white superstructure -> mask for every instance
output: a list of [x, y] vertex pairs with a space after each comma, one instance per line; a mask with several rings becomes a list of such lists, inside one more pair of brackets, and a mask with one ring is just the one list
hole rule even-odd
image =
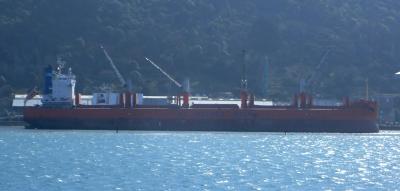
[[45, 105], [75, 105], [74, 101], [75, 97], [75, 92], [76, 78], [72, 71], [70, 67], [69, 70], [67, 74], [63, 74], [62, 71], [62, 66], [60, 65], [57, 69], [56, 71], [53, 71], [52, 76], [51, 94], [43, 96], [42, 103]]

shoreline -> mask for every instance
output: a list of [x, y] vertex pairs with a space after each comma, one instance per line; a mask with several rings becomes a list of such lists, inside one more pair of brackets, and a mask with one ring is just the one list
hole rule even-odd
[[8, 127], [19, 126], [26, 126], [27, 124], [23, 121], [0, 121], [0, 126]]

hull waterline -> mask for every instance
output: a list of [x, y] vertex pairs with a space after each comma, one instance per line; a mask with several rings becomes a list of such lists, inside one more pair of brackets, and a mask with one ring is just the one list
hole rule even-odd
[[26, 128], [51, 129], [79, 129], [102, 130], [134, 130], [157, 131], [220, 131], [243, 132], [327, 132], [350, 133], [373, 133], [379, 131], [375, 118], [375, 113], [359, 109], [339, 109], [335, 110], [323, 109], [311, 109], [307, 110], [289, 109], [248, 109], [244, 110], [240, 109], [162, 109], [158, 108], [138, 109], [122, 109], [118, 108], [112, 109], [57, 109], [35, 108], [26, 108], [24, 120], [29, 124]]

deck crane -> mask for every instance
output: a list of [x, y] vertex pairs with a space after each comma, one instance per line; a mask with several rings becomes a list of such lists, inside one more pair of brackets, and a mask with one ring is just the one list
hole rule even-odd
[[183, 86], [173, 78], [166, 72], [151, 60], [149, 58], [145, 57], [146, 60], [153, 66], [163, 74], [177, 86], [180, 88], [184, 87]]
[[122, 87], [127, 88], [127, 84], [126, 81], [121, 74], [115, 65], [113, 61], [104, 47], [101, 44], [100, 48], [103, 50], [104, 54], [108, 60], [110, 64], [117, 76], [122, 86]]
[[[183, 85], [181, 84], [172, 77], [160, 67], [151, 60], [149, 58], [145, 57], [146, 60], [153, 66], [158, 70], [165, 76], [170, 80], [179, 88], [183, 91], [182, 92], [181, 96], [183, 96], [183, 102], [182, 106], [185, 108], [188, 108], [189, 106], [190, 88], [189, 80], [187, 78], [183, 84]], [[177, 98], [177, 102], [179, 105], [180, 101], [180, 96], [178, 96]]]
[[300, 81], [300, 85], [299, 89], [300, 89], [299, 95], [295, 95], [293, 103], [296, 107], [299, 106], [302, 108], [307, 107], [309, 107], [313, 105], [313, 100], [312, 93], [314, 85], [321, 69], [326, 63], [326, 59], [329, 54], [330, 54], [331, 50], [332, 49], [327, 49], [329, 50], [326, 50], [317, 66], [310, 77], [306, 79], [301, 79]]
[[326, 63], [326, 59], [330, 53], [331, 51], [331, 49], [328, 49], [323, 55], [320, 61], [320, 62], [315, 69], [310, 77], [305, 80], [306, 79], [302, 79], [300, 83], [300, 92], [307, 92], [312, 93], [313, 87], [315, 83], [317, 78], [320, 71]]
[[120, 98], [119, 98], [121, 106], [126, 108], [135, 107], [136, 103], [136, 94], [135, 94], [131, 92], [132, 86], [130, 79], [127, 84], [127, 82], [123, 77], [117, 68], [112, 59], [109, 55], [105, 48], [101, 45], [100, 47], [103, 51], [104, 54], [108, 60], [110, 64], [117, 76], [120, 82], [124, 92], [120, 94]]

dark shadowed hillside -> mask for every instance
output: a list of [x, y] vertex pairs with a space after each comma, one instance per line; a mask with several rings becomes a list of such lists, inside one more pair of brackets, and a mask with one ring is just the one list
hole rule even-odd
[[325, 97], [338, 97], [346, 95], [358, 96], [362, 95], [365, 79], [369, 78], [371, 92], [396, 92], [399, 87], [400, 81], [393, 78], [393, 73], [400, 69], [400, 1], [392, 0], [369, 1], [363, 0], [327, 0], [315, 1], [293, 0], [219, 0], [67, 0], [0, 0], [0, 96], [4, 97], [15, 91], [23, 92], [36, 84], [41, 84], [41, 70], [45, 65], [54, 64], [57, 56], [62, 57], [71, 66], [79, 78], [78, 90], [88, 93], [104, 84], [118, 86], [118, 81], [99, 47], [101, 43], [107, 48], [125, 77], [133, 80], [136, 90], [149, 94], [163, 94], [171, 90], [171, 83], [144, 61], [144, 57], [150, 57], [179, 80], [191, 77], [193, 93], [205, 93], [230, 91], [236, 92], [239, 88], [242, 59], [241, 50], [247, 50], [246, 60], [250, 87], [257, 95], [277, 99], [286, 99], [297, 90], [300, 79], [312, 79], [309, 88], [315, 95]]

